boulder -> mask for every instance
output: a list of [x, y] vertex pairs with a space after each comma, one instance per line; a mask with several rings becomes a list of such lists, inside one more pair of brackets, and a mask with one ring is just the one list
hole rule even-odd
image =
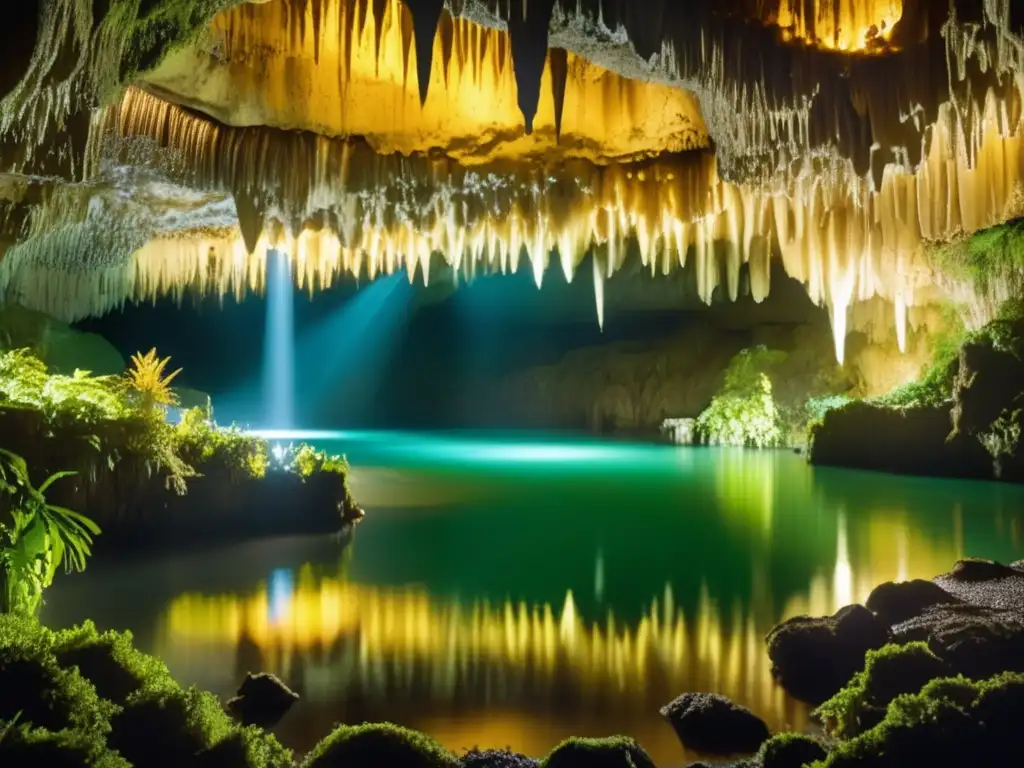
[[951, 579], [962, 582], [975, 582], [988, 581], [1012, 577], [1020, 577], [1020, 573], [1009, 566], [1003, 565], [994, 561], [975, 558], [968, 558], [957, 561], [952, 570], [947, 576]]
[[470, 751], [461, 758], [460, 764], [462, 768], [539, 768], [540, 763], [535, 759], [507, 750], [489, 750], [483, 751], [475, 749]]
[[720, 695], [705, 693], [689, 693], [681, 696], [660, 710], [661, 714], [667, 718], [681, 741], [686, 747], [706, 754], [754, 754], [770, 736], [770, 732], [766, 724], [749, 710]]
[[241, 721], [243, 725], [254, 725], [265, 728], [273, 727], [281, 720], [299, 698], [298, 694], [291, 690], [276, 676], [266, 673], [253, 674], [249, 673], [240, 687], [236, 696], [227, 702], [227, 710]]
[[975, 679], [982, 679], [1006, 671], [1024, 671], [1024, 613], [1021, 609], [1011, 610], [981, 605], [954, 604], [934, 606], [922, 614], [892, 628], [895, 642], [925, 641], [935, 654], [949, 665], [953, 672]]
[[767, 650], [772, 663], [772, 673], [782, 686], [794, 697], [811, 703], [821, 703], [835, 694], [863, 667], [866, 653], [884, 646], [890, 641], [889, 625], [862, 605], [852, 605], [844, 608], [831, 617], [797, 617], [782, 623], [771, 630], [766, 638]]
[[961, 602], [933, 581], [917, 579], [905, 582], [886, 582], [876, 587], [867, 598], [866, 607], [873, 612], [888, 625], [898, 624], [921, 614], [927, 609], [935, 605]]

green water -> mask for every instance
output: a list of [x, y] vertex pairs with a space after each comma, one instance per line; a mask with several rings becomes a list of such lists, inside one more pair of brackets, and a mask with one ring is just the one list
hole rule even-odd
[[748, 705], [775, 727], [809, 727], [806, 709], [784, 696], [771, 682], [760, 639], [774, 623], [793, 614], [830, 612], [865, 595], [881, 580], [934, 576], [965, 554], [1011, 561], [1024, 557], [1024, 487], [909, 478], [810, 467], [793, 453], [681, 448], [507, 435], [428, 436], [392, 433], [345, 433], [313, 436], [319, 446], [347, 454], [353, 465], [352, 491], [368, 512], [347, 548], [331, 538], [275, 540], [135, 562], [94, 564], [85, 575], [62, 579], [49, 598], [45, 619], [64, 625], [91, 615], [103, 627], [132, 628], [140, 646], [163, 657], [179, 679], [229, 695], [247, 670], [259, 668], [280, 673], [304, 698], [279, 729], [282, 740], [302, 750], [336, 722], [388, 719], [428, 731], [452, 749], [501, 745], [540, 755], [567, 735], [633, 734], [663, 766], [682, 765], [688, 758], [656, 710], [685, 690], [715, 690]]

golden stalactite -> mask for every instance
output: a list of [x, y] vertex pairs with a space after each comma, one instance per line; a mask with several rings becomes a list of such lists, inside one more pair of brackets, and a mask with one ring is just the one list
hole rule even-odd
[[891, 303], [899, 338], [905, 338], [906, 309], [936, 298], [934, 278], [923, 257], [922, 242], [982, 228], [1005, 218], [1016, 204], [1022, 166], [1020, 137], [1003, 137], [993, 102], [981, 145], [971, 160], [956, 150], [955, 120], [937, 122], [929, 154], [916, 176], [890, 166], [878, 191], [850, 174], [803, 172], [778, 188], [729, 184], [719, 179], [711, 153], [670, 154], [644, 163], [601, 166], [577, 160], [545, 166], [501, 163], [468, 168], [446, 158], [380, 156], [364, 143], [282, 131], [229, 128], [133, 89], [102, 120], [108, 144], [145, 139], [168, 151], [181, 184], [243, 199], [241, 230], [196, 238], [179, 233], [153, 239], [132, 259], [130, 299], [195, 289], [238, 294], [262, 288], [262, 269], [255, 266], [269, 245], [292, 254], [297, 283], [312, 288], [329, 284], [341, 274], [377, 274], [402, 269], [427, 281], [432, 254], [440, 254], [452, 267], [470, 276], [476, 272], [516, 270], [522, 260], [540, 279], [551, 258], [557, 258], [570, 279], [589, 252], [595, 255], [597, 290], [634, 251], [653, 273], [692, 268], [700, 296], [709, 302], [717, 289], [735, 300], [746, 268], [753, 297], [761, 301], [769, 292], [769, 259], [780, 258], [788, 274], [805, 284], [813, 301], [831, 308], [838, 358], [842, 360], [850, 306], [878, 296]]
[[889, 41], [895, 26], [902, 19], [904, 0], [832, 0], [809, 3], [804, 0], [776, 0], [778, 7], [767, 19], [761, 19], [779, 27], [783, 41], [801, 43], [829, 51], [874, 54], [892, 52]]
[[572, 54], [552, 52], [542, 75], [541, 100], [532, 135], [525, 134], [508, 34], [443, 14], [432, 44], [433, 58], [426, 101], [421, 105], [411, 11], [399, 0], [376, 3], [347, 0], [277, 0], [263, 5], [239, 5], [216, 16], [205, 40], [171, 53], [157, 69], [145, 76], [146, 87], [167, 98], [203, 111], [224, 124], [306, 130], [333, 137], [360, 136], [378, 153], [440, 151], [466, 164], [541, 156], [589, 159], [600, 163], [709, 146], [696, 97], [681, 89], [623, 78]]

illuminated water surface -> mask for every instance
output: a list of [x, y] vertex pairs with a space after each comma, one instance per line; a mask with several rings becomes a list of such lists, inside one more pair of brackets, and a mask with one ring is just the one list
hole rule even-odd
[[[501, 435], [361, 433], [303, 434], [324, 448], [346, 453], [354, 464], [352, 491], [369, 512], [348, 548], [331, 538], [272, 540], [203, 552], [122, 563], [96, 562], [85, 575], [62, 578], [49, 596], [45, 619], [63, 625], [93, 617], [102, 628], [131, 628], [139, 646], [164, 658], [177, 678], [229, 696], [247, 670], [275, 671], [304, 698], [277, 730], [286, 744], [305, 750], [335, 723], [386, 719], [426, 731], [453, 749], [499, 745], [541, 755], [567, 735], [632, 734], [665, 766], [682, 765], [688, 758], [656, 710], [680, 692], [718, 690], [751, 707], [775, 728], [808, 726], [807, 711], [773, 686], [760, 638], [778, 620], [801, 613], [824, 614], [865, 596], [881, 580], [934, 576], [965, 554], [1008, 560], [1024, 558], [1024, 488], [814, 469], [793, 453], [695, 449]], [[285, 442], [296, 435], [277, 432], [270, 437]]]

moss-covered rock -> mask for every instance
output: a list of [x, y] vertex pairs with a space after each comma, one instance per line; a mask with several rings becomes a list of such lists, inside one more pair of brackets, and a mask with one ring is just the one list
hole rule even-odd
[[460, 760], [461, 768], [539, 768], [540, 762], [533, 758], [507, 750], [483, 750], [475, 749], [466, 753]]
[[122, 710], [111, 718], [112, 731], [107, 744], [136, 766], [164, 765], [184, 765], [190, 763], [197, 754], [213, 746], [232, 732], [232, 724], [215, 697], [194, 688], [186, 689], [174, 686], [144, 688], [128, 698]]
[[571, 738], [563, 742], [554, 749], [542, 763], [542, 768], [655, 768], [654, 763], [649, 756], [634, 740], [620, 736], [598, 739]]
[[802, 734], [787, 733], [774, 736], [763, 744], [757, 758], [761, 768], [803, 768], [827, 757], [827, 751], [819, 740]]
[[124, 758], [108, 749], [105, 743], [104, 734], [82, 730], [64, 730], [53, 732], [40, 728], [13, 725], [7, 728], [0, 726], [0, 766], [24, 767], [36, 766], [48, 768], [133, 768]]
[[661, 709], [661, 714], [668, 719], [682, 743], [687, 747], [706, 754], [754, 754], [771, 735], [766, 724], [749, 710], [736, 704], [722, 695], [704, 693], [689, 693], [681, 696]]
[[99, 699], [93, 686], [74, 670], [61, 669], [51, 652], [37, 652], [16, 646], [12, 647], [0, 647], [0, 721], [11, 721], [15, 719], [55, 732], [65, 729], [78, 729], [103, 735], [110, 730], [109, 718], [114, 709], [112, 705]]
[[783, 687], [795, 697], [813, 703], [820, 703], [837, 693], [864, 665], [865, 656], [868, 652], [885, 646], [890, 640], [889, 626], [860, 604], [844, 607], [832, 617], [817, 618], [804, 616], [791, 619], [773, 628], [765, 638], [773, 674]]
[[283, 747], [273, 735], [255, 727], [246, 727], [237, 729], [211, 747], [199, 752], [191, 765], [195, 768], [293, 768], [294, 759], [291, 751]]
[[951, 768], [1016, 764], [1024, 753], [1024, 740], [1020, 737], [1019, 716], [1024, 695], [1024, 676], [1005, 674], [980, 683], [960, 678], [933, 680], [917, 693], [897, 696], [888, 706], [883, 719], [874, 727], [854, 738], [837, 744], [822, 765], [826, 768], [904, 768], [908, 766], [940, 766]]
[[174, 684], [165, 665], [154, 657], [141, 653], [133, 647], [131, 634], [114, 632], [98, 633], [92, 622], [86, 621], [83, 625], [57, 634], [53, 641], [54, 653], [59, 664], [63, 667], [76, 667], [81, 675], [92, 683], [100, 697], [122, 706], [131, 695], [144, 687], [166, 687]]
[[838, 693], [818, 708], [817, 712], [833, 735], [843, 738], [854, 736], [877, 725], [884, 717], [889, 704], [899, 695], [919, 692], [929, 681], [948, 675], [950, 670], [946, 664], [928, 649], [924, 643], [912, 643], [904, 646], [891, 645], [867, 653], [865, 667]]
[[430, 737], [389, 723], [357, 726], [340, 726], [313, 748], [303, 763], [304, 768], [378, 768], [382, 766], [402, 766], [406, 768], [458, 768], [459, 760]]

